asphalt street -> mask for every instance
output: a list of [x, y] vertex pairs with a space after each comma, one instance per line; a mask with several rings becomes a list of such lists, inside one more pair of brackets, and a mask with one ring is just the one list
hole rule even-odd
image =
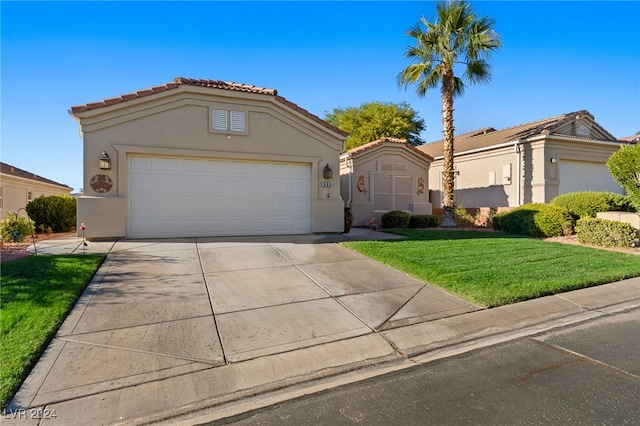
[[640, 308], [604, 316], [580, 324], [534, 336], [519, 338], [508, 342], [332, 389], [207, 424], [212, 425], [326, 425], [349, 424], [386, 425], [531, 425], [535, 424], [590, 425], [640, 425]]

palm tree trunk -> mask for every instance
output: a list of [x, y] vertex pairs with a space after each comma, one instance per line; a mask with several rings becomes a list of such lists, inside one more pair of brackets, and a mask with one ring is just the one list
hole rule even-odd
[[443, 63], [442, 65], [442, 104], [444, 145], [443, 150], [443, 218], [441, 227], [456, 227], [455, 218], [454, 190], [455, 184], [454, 161], [454, 137], [453, 108], [454, 75], [452, 68]]

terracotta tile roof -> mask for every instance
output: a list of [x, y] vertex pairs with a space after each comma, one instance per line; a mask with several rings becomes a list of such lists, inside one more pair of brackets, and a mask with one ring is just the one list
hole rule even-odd
[[619, 140], [624, 142], [631, 143], [636, 143], [640, 142], [640, 135], [632, 135], [634, 136], [629, 136], [621, 138], [619, 138]]
[[163, 92], [169, 90], [177, 88], [178, 84], [174, 82], [158, 86], [155, 86], [151, 88], [137, 91], [137, 92], [125, 94], [117, 97], [111, 98], [96, 102], [87, 103], [83, 105], [73, 106], [71, 108], [71, 113], [75, 114], [97, 109], [125, 102]]
[[0, 162], [0, 174], [5, 175], [18, 177], [30, 180], [62, 187], [73, 189], [67, 185], [59, 183], [27, 171], [18, 168], [2, 162]]
[[[568, 122], [575, 120], [576, 116], [588, 116], [593, 120], [593, 116], [586, 110], [579, 111], [560, 115], [499, 130], [489, 127], [471, 132], [455, 136], [454, 141], [454, 149], [455, 153], [465, 152], [477, 149], [486, 148], [504, 143], [511, 142], [543, 134], [561, 135], [555, 132], [559, 127]], [[420, 150], [435, 157], [442, 156], [444, 141], [440, 140], [417, 147]], [[589, 137], [572, 136], [578, 139], [594, 139]], [[612, 135], [610, 139], [615, 140]]]
[[187, 85], [210, 88], [274, 96], [275, 100], [293, 109], [317, 123], [343, 136], [347, 136], [348, 134], [306, 110], [278, 95], [278, 90], [232, 82], [226, 82], [219, 80], [195, 79], [180, 77], [176, 77], [173, 82], [126, 94], [120, 96], [99, 101], [71, 107], [71, 113], [75, 114], [97, 109], [137, 99], [178, 88], [181, 85]]
[[425, 152], [422, 151], [412, 145], [405, 139], [385, 137], [381, 138], [363, 145], [361, 145], [345, 152], [344, 154], [348, 154], [352, 156], [357, 155], [363, 152], [368, 151], [378, 146], [382, 145], [386, 143], [392, 143], [404, 145], [408, 148], [416, 153], [421, 156], [426, 158], [431, 161], [433, 161], [433, 157]]

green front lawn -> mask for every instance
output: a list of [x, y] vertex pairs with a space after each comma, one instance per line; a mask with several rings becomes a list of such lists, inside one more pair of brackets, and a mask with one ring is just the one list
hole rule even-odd
[[104, 259], [105, 255], [53, 256], [42, 255], [26, 257], [1, 264], [0, 307], [0, 399], [3, 408], [7, 404], [55, 334], [70, 310]]
[[640, 256], [601, 250], [580, 246], [549, 242], [531, 238], [495, 232], [452, 230], [398, 230], [393, 232], [408, 237], [404, 240], [348, 242], [343, 245], [374, 259], [475, 303], [489, 307], [493, 307], [566, 291], [615, 281], [640, 275]]

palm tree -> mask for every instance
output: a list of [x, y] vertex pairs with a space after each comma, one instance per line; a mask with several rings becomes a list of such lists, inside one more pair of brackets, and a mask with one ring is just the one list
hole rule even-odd
[[[455, 216], [454, 190], [455, 180], [453, 159], [454, 149], [453, 97], [463, 94], [465, 87], [464, 80], [470, 83], [484, 83], [490, 81], [490, 67], [485, 60], [490, 57], [492, 52], [500, 48], [501, 42], [498, 35], [493, 29], [494, 21], [486, 17], [478, 18], [474, 13], [470, 4], [463, 1], [448, 1], [437, 4], [437, 16], [432, 24], [423, 17], [421, 21], [406, 31], [407, 35], [415, 39], [415, 46], [409, 46], [405, 52], [405, 58], [413, 59], [414, 63], [399, 73], [397, 77], [398, 86], [406, 88], [410, 85], [417, 85], [416, 92], [419, 97], [424, 97], [428, 89], [436, 88], [441, 83], [443, 135], [444, 136], [443, 161], [444, 191], [443, 198], [443, 227], [455, 227]], [[456, 76], [453, 69], [457, 66], [465, 68], [461, 78]]]

